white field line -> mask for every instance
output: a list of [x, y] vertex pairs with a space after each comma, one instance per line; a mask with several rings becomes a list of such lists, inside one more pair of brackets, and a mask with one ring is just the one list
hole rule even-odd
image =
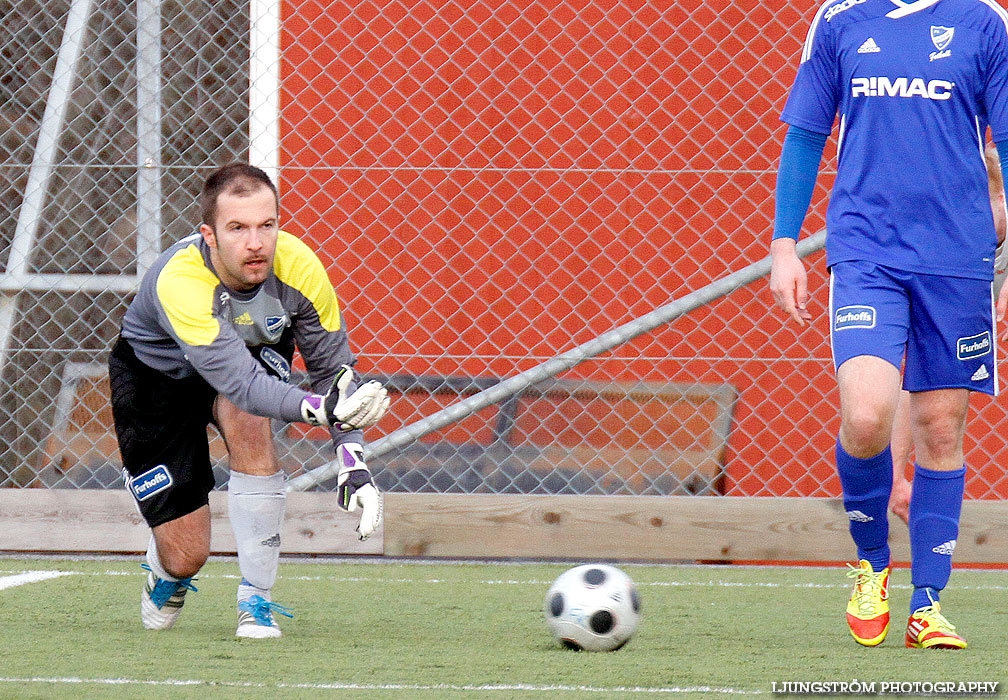
[[[700, 587], [796, 589], [849, 589], [851, 584], [840, 581], [833, 583], [821, 583], [802, 581], [788, 583], [768, 582], [741, 582], [716, 579], [690, 581], [678, 580], [648, 581], [634, 581], [638, 587]], [[377, 576], [284, 576], [282, 567], [278, 579], [293, 581], [321, 581], [337, 583], [404, 584], [439, 584], [458, 583], [457, 579], [439, 578], [420, 578]], [[136, 576], [145, 575], [139, 568], [135, 570], [77, 571], [48, 571], [0, 570], [0, 574], [29, 575], [45, 574], [42, 579], [69, 575], [92, 576]], [[549, 586], [554, 580], [526, 579], [485, 579], [474, 582], [483, 585], [508, 585]], [[1007, 591], [1008, 585], [954, 585], [957, 590]], [[195, 578], [210, 580], [237, 580], [241, 578], [238, 574], [201, 574]], [[913, 585], [890, 583], [890, 589], [912, 590]], [[6, 578], [0, 578], [0, 590], [4, 587], [2, 583]]]
[[766, 691], [726, 687], [701, 686], [683, 687], [678, 686], [660, 687], [620, 686], [608, 687], [592, 686], [516, 684], [497, 684], [475, 685], [383, 683], [366, 684], [337, 682], [325, 683], [279, 683], [272, 684], [245, 682], [211, 681], [192, 679], [169, 679], [159, 680], [116, 678], [42, 677], [20, 678], [0, 677], [0, 683], [23, 684], [35, 683], [72, 685], [77, 684], [129, 686], [163, 686], [168, 687], [195, 686], [272, 689], [299, 689], [373, 691], [419, 691], [495, 692], [564, 693], [587, 693], [598, 694], [619, 692], [658, 695], [675, 695], [691, 693], [730, 695], [763, 695]]
[[21, 572], [11, 575], [0, 577], [0, 590], [37, 582], [73, 574], [73, 572], [46, 570], [40, 571], [29, 571]]

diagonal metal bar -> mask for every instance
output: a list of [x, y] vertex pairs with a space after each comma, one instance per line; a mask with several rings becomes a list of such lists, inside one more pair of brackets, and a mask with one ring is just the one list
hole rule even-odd
[[[365, 448], [365, 461], [412, 443], [425, 435], [462, 419], [492, 404], [497, 403], [537, 383], [570, 369], [580, 363], [674, 320], [687, 313], [728, 294], [768, 274], [771, 266], [771, 257], [762, 259], [629, 322], [602, 334], [587, 342], [434, 413], [368, 444]], [[287, 491], [304, 491], [338, 474], [339, 462], [334, 460], [289, 481]], [[821, 231], [798, 243], [798, 256], [804, 257], [825, 247], [826, 232]]]

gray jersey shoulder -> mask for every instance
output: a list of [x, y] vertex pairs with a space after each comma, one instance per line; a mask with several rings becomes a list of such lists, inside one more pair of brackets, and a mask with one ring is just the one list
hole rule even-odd
[[[273, 272], [254, 292], [244, 294], [227, 288], [214, 273], [207, 245], [198, 233], [174, 243], [160, 255], [144, 276], [137, 294], [124, 315], [122, 333], [142, 362], [172, 377], [180, 378], [199, 374], [219, 392], [247, 412], [298, 421], [300, 402], [306, 392], [270, 377], [247, 349], [276, 343], [287, 328], [292, 326], [295, 341], [305, 360], [314, 388], [324, 387], [341, 364], [354, 364], [341, 318], [336, 328], [324, 328], [312, 301], [302, 291], [279, 280]], [[278, 246], [279, 256], [292, 247]], [[297, 254], [306, 255], [304, 247], [298, 247]]]

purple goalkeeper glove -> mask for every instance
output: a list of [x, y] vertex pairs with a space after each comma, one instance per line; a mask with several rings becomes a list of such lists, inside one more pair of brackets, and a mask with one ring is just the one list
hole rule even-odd
[[348, 395], [347, 392], [354, 375], [353, 371], [348, 365], [342, 365], [335, 375], [332, 387], [325, 395], [310, 394], [302, 401], [301, 412], [303, 419], [309, 424], [319, 426], [332, 426], [344, 431], [367, 427], [377, 422], [386, 411], [389, 405], [387, 390], [378, 382], [373, 380], [364, 384]]
[[368, 538], [381, 524], [383, 512], [383, 499], [372, 480], [371, 474], [363, 459], [363, 447], [356, 443], [346, 443], [338, 446], [337, 455], [340, 465], [337, 480], [337, 494], [340, 507], [353, 513], [357, 508], [361, 507], [361, 517], [356, 529], [362, 541]]

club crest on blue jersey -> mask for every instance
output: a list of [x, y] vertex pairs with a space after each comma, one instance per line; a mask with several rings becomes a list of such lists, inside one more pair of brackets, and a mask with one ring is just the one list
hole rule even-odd
[[265, 328], [268, 333], [273, 334], [282, 329], [285, 325], [287, 320], [287, 316], [267, 316], [264, 320]]
[[952, 41], [955, 31], [953, 27], [938, 26], [932, 25], [930, 28], [930, 35], [933, 43], [937, 50], [941, 51], [945, 50]]
[[874, 307], [862, 305], [851, 305], [836, 309], [834, 316], [834, 331], [857, 328], [866, 329], [874, 328], [876, 324], [876, 311]]
[[985, 332], [972, 336], [959, 338], [957, 341], [957, 356], [959, 360], [967, 360], [983, 356], [992, 351], [992, 340], [990, 331], [983, 331]]
[[161, 464], [148, 471], [129, 479], [128, 486], [137, 501], [143, 501], [171, 487], [173, 483], [172, 477], [165, 464]]
[[952, 54], [948, 47], [952, 40], [955, 32], [954, 28], [950, 27], [932, 25], [930, 28], [930, 35], [932, 42], [938, 51], [929, 53], [930, 61], [948, 57]]

